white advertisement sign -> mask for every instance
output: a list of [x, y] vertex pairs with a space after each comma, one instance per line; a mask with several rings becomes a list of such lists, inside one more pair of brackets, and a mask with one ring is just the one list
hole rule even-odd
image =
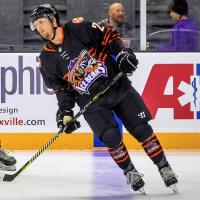
[[137, 70], [131, 78], [133, 86], [137, 89], [142, 96], [150, 110], [154, 120], [151, 121], [155, 131], [160, 132], [200, 132], [200, 53], [139, 53], [137, 56], [140, 63]]
[[[151, 122], [155, 130], [159, 132], [200, 132], [200, 53], [138, 53], [137, 56], [140, 63], [137, 70], [131, 78], [133, 85], [142, 96], [150, 109], [154, 119]], [[57, 132], [55, 118], [56, 112], [58, 108], [56, 98], [52, 91], [46, 88], [44, 85], [38, 68], [39, 64], [37, 54], [33, 53], [10, 53], [0, 55], [0, 78], [1, 82], [0, 89], [0, 133], [42, 133]], [[80, 121], [82, 126], [77, 132], [92, 132], [81, 116]], [[76, 106], [75, 113], [79, 110]]]
[[[56, 123], [57, 102], [56, 97], [52, 91], [46, 88], [44, 84], [38, 68], [39, 65], [38, 54], [32, 53], [28, 53], [20, 54], [14, 53], [12, 54], [0, 54], [0, 81], [1, 79], [0, 92], [1, 96], [0, 101], [0, 133], [48, 133], [57, 132], [58, 130]], [[82, 127], [78, 130], [81, 132], [87, 132], [91, 131], [87, 125], [82, 117], [79, 118], [82, 123]], [[76, 108], [74, 113], [78, 112], [78, 108]]]

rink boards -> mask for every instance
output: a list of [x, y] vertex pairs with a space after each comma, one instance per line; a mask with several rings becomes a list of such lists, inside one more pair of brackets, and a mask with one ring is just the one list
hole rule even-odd
[[[165, 148], [176, 149], [200, 149], [200, 57], [200, 53], [136, 53], [140, 63], [137, 70], [131, 78], [132, 84], [139, 92], [150, 109], [153, 117], [151, 124]], [[44, 85], [38, 69], [39, 63], [38, 54], [32, 53], [5, 53], [0, 55], [0, 74], [1, 84], [0, 91], [1, 95], [0, 114], [0, 139], [5, 147], [12, 149], [37, 149], [47, 142], [50, 137], [58, 131], [55, 121], [55, 114], [57, 110], [57, 105], [55, 96], [52, 91], [48, 90]], [[70, 135], [62, 135], [52, 147], [52, 149], [92, 149], [95, 145], [94, 139], [88, 126], [81, 116], [80, 121], [82, 126], [77, 133]], [[126, 131], [123, 126], [122, 130], [127, 147], [131, 149], [137, 149], [141, 147]], [[75, 114], [79, 109], [75, 108]]]

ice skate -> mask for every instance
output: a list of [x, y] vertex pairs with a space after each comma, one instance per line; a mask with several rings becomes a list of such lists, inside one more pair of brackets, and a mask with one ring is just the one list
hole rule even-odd
[[139, 191], [144, 194], [146, 194], [144, 190], [144, 186], [145, 184], [142, 178], [140, 177], [143, 177], [143, 174], [139, 173], [138, 172], [136, 169], [132, 169], [132, 170], [126, 173], [125, 175], [127, 179], [127, 184], [131, 185], [131, 188], [135, 191]]
[[16, 169], [15, 163], [16, 165], [16, 159], [14, 157], [10, 156], [2, 149], [0, 149], [0, 170], [7, 171], [15, 171]]
[[174, 173], [170, 166], [166, 166], [168, 167], [164, 167], [159, 171], [161, 176], [163, 179], [166, 186], [167, 187], [171, 188], [174, 192], [175, 193], [179, 192], [178, 191], [176, 184], [178, 183], [177, 175]]

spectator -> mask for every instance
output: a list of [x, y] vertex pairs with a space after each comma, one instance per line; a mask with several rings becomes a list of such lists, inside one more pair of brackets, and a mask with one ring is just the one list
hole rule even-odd
[[125, 19], [125, 14], [123, 5], [120, 3], [116, 3], [118, 2], [111, 4], [108, 9], [108, 18], [105, 19], [99, 22], [99, 25], [107, 26], [112, 28], [120, 33], [122, 37], [131, 37], [132, 35], [132, 28], [130, 24], [124, 21]]
[[171, 9], [170, 16], [172, 20], [176, 22], [173, 28], [170, 41], [167, 44], [161, 45], [157, 47], [157, 51], [168, 51], [172, 52], [177, 51], [188, 52], [197, 51], [198, 49], [198, 36], [197, 25], [190, 19], [188, 19], [188, 4], [186, 0], [174, 0]]

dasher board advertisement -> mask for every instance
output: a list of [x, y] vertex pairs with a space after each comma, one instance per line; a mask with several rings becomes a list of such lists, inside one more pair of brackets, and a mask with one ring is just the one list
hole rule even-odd
[[[133, 85], [142, 96], [150, 110], [153, 117], [151, 122], [156, 132], [200, 132], [200, 53], [137, 53], [139, 64], [138, 68], [130, 79]], [[56, 111], [58, 110], [56, 98], [53, 91], [46, 88], [44, 84], [38, 68], [39, 64], [38, 54], [34, 53], [2, 53], [0, 56], [0, 77], [1, 81], [0, 90], [0, 133], [50, 133], [58, 131], [55, 120]], [[81, 127], [77, 132], [92, 132], [82, 116], [79, 121], [81, 122]], [[75, 113], [79, 111], [79, 107], [75, 107]]]

